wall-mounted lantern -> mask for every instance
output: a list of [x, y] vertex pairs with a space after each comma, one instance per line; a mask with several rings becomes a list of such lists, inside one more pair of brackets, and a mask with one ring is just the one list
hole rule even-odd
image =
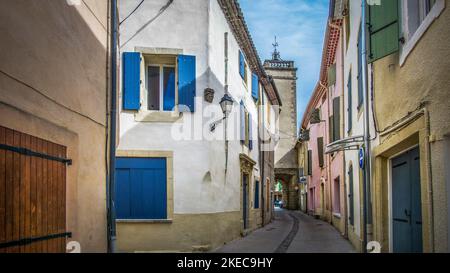
[[229, 113], [231, 113], [233, 105], [233, 100], [228, 94], [224, 94], [224, 95], [220, 101], [219, 103], [223, 113], [223, 118], [214, 122], [210, 125], [210, 131], [213, 132], [218, 124], [219, 124], [225, 119], [228, 117]]

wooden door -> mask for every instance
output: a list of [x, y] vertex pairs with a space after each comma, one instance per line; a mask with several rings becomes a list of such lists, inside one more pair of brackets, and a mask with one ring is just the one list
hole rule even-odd
[[66, 246], [66, 236], [70, 235], [66, 230], [66, 164], [71, 162], [66, 158], [66, 147], [26, 134], [0, 126], [0, 252], [65, 252]]
[[397, 157], [392, 160], [392, 212], [393, 234], [393, 251], [402, 253], [409, 252], [422, 252], [422, 226], [421, 203], [420, 174], [420, 160], [418, 147]]

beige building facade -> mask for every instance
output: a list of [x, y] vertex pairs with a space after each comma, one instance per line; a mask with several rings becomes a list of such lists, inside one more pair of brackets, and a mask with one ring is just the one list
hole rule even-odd
[[[71, 1], [21, 1], [2, 1], [0, 11], [0, 120], [0, 141], [3, 146], [0, 150], [0, 180], [5, 187], [0, 189], [0, 197], [10, 203], [1, 202], [0, 215], [0, 228], [0, 242], [53, 235], [59, 238], [3, 250], [9, 252], [66, 252], [66, 242], [75, 241], [79, 243], [82, 252], [107, 252], [107, 221], [106, 204], [108, 119], [109, 71], [109, 44], [108, 1], [85, 0], [74, 6]], [[13, 164], [4, 170], [4, 162]], [[15, 136], [8, 140], [9, 135]]]
[[[373, 170], [372, 176], [373, 238], [381, 243], [382, 251], [394, 252], [401, 248], [398, 244], [398, 235], [395, 230], [398, 204], [394, 203], [398, 194], [397, 186], [400, 182], [396, 175], [401, 169], [401, 164], [413, 165], [409, 162], [417, 161], [417, 167], [413, 168], [415, 172], [411, 177], [417, 177], [417, 195], [412, 197], [412, 220], [416, 222], [421, 229], [418, 234], [417, 249], [426, 252], [449, 252], [448, 172], [449, 166], [447, 149], [450, 130], [450, 103], [448, 98], [450, 82], [448, 75], [450, 68], [449, 54], [450, 50], [448, 46], [450, 34], [450, 10], [446, 1], [433, 1], [430, 6], [414, 6], [412, 2], [399, 0], [398, 4], [399, 12], [398, 23], [402, 40], [392, 54], [374, 61], [370, 66], [369, 80], [374, 96], [374, 116], [376, 120], [377, 140], [373, 148], [372, 162]], [[408, 154], [415, 154], [414, 159], [406, 160]], [[417, 9], [421, 11], [419, 19], [413, 11]], [[405, 162], [396, 164], [401, 160]], [[406, 207], [405, 211], [411, 211]]]

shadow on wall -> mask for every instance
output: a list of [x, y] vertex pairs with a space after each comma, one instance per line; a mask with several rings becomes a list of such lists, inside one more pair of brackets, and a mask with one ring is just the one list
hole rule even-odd
[[[62, 145], [69, 143], [68, 152], [73, 162], [67, 174], [66, 227], [73, 235], [72, 240], [79, 241], [83, 252], [106, 252], [106, 198], [105, 183], [106, 177], [105, 126], [107, 117], [108, 57], [106, 48], [107, 40], [107, 32], [89, 12], [87, 7], [69, 6], [66, 1], [43, 0], [39, 1], [16, 0], [14, 1], [1, 1], [0, 16], [0, 95], [1, 107], [8, 105], [37, 117], [37, 119], [23, 119], [18, 115], [10, 118], [11, 127], [24, 128], [23, 132], [53, 140]], [[77, 135], [79, 142], [75, 143], [66, 137], [61, 137], [61, 131], [44, 128], [45, 122], [35, 122], [41, 119]], [[80, 7], [88, 14], [89, 22], [79, 13]], [[107, 22], [107, 16], [105, 12], [103, 21]], [[98, 37], [104, 37], [103, 43]]]
[[[57, 101], [62, 107], [85, 115], [104, 126], [106, 118], [106, 89], [108, 85], [107, 68], [106, 35], [106, 29], [99, 27], [94, 28], [87, 24], [85, 20], [78, 11], [80, 7], [70, 6], [64, 1], [34, 1], [18, 0], [16, 1], [4, 1], [0, 10], [0, 31], [2, 38], [0, 45], [0, 70], [31, 87], [46, 96], [48, 101]], [[101, 43], [98, 38], [104, 35], [105, 44]], [[91, 29], [97, 29], [104, 33], [93, 33]], [[100, 25], [99, 21], [93, 20], [89, 23]], [[58, 114], [53, 117], [58, 120]], [[63, 125], [69, 127], [69, 123]], [[43, 107], [39, 106], [39, 110]]]
[[[161, 112], [149, 112], [147, 116], [163, 114], [170, 117], [170, 122], [161, 122], [156, 121], [148, 122], [143, 121], [137, 122], [133, 122], [130, 128], [121, 133], [119, 145], [120, 149], [142, 149], [159, 148], [166, 145], [172, 141], [175, 143], [190, 142], [217, 141], [224, 141], [224, 122], [220, 121], [223, 117], [220, 101], [224, 94], [224, 85], [220, 82], [215, 74], [209, 69], [196, 79], [195, 113], [174, 111], [165, 113]], [[228, 129], [227, 135], [230, 141], [240, 141], [240, 112], [239, 103], [242, 97], [233, 97], [234, 101], [234, 105], [232, 113], [227, 117]], [[204, 89], [209, 88], [214, 89], [214, 98], [212, 103], [204, 101]], [[215, 122], [220, 122], [212, 133], [211, 131], [211, 125]], [[125, 111], [123, 109], [121, 113], [127, 113], [136, 116], [137, 112]], [[185, 105], [180, 105], [179, 108], [183, 109]], [[253, 136], [256, 140], [256, 129]], [[254, 117], [254, 125], [258, 121]], [[166, 119], [162, 117], [161, 121]], [[148, 135], [151, 131], [151, 136]]]

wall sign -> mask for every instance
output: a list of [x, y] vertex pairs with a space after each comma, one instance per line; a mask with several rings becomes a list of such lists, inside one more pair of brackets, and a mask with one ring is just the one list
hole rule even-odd
[[359, 165], [361, 169], [364, 169], [365, 165], [365, 154], [364, 149], [362, 146], [359, 150]]

